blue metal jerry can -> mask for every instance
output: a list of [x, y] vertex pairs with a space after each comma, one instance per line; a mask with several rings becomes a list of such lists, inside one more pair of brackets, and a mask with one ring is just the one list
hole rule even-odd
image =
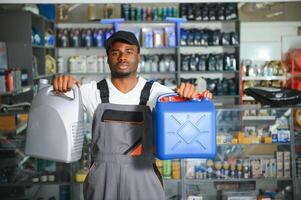
[[[166, 101], [166, 98], [171, 98], [177, 95], [174, 93], [159, 96], [154, 111], [154, 128], [155, 132], [154, 136], [155, 146], [155, 153], [158, 158], [163, 160], [170, 159], [193, 158], [214, 158], [216, 154], [216, 114], [213, 102], [204, 98], [200, 100], [182, 101]], [[165, 101], [162, 101], [163, 97]]]

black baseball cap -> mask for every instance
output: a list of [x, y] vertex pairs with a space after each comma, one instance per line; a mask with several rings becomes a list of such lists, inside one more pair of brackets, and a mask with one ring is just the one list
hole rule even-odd
[[140, 53], [140, 46], [138, 41], [134, 33], [126, 31], [118, 31], [114, 33], [106, 40], [106, 52], [108, 55], [108, 52], [112, 45], [115, 41], [123, 41], [129, 44], [137, 46], [138, 53]]

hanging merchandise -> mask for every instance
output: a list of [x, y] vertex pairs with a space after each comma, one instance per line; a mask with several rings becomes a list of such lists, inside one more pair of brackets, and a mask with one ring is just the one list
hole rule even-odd
[[26, 137], [25, 154], [34, 157], [51, 160], [68, 163], [76, 161], [80, 159], [83, 145], [84, 133], [83, 118], [84, 114], [80, 91], [76, 86], [72, 87], [71, 97], [64, 95], [57, 95], [53, 90], [52, 86], [49, 85], [47, 80], [43, 80], [44, 84], [33, 99], [29, 113], [29, 117]]
[[[158, 97], [154, 113], [156, 119], [155, 122], [155, 142], [156, 156], [160, 159], [166, 160], [167, 159], [192, 158], [208, 158], [215, 157], [216, 149], [216, 139], [215, 126], [216, 128], [215, 119], [216, 121], [215, 112], [215, 108], [213, 104], [210, 100], [201, 97], [199, 93], [199, 97], [191, 101], [187, 101], [173, 93], [171, 94], [165, 94]], [[172, 133], [178, 133], [176, 134], [170, 134]]]
[[57, 70], [56, 69], [56, 62], [54, 58], [50, 55], [46, 55], [45, 58], [45, 73], [48, 74], [55, 74]]

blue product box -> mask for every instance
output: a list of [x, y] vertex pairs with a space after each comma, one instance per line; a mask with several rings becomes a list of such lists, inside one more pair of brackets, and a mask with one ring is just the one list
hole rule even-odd
[[176, 94], [166, 94], [158, 97], [156, 105], [153, 113], [154, 115], [154, 128], [155, 132], [154, 136], [155, 146], [155, 152], [157, 157], [162, 160], [170, 159], [191, 158], [214, 158], [216, 154], [216, 114], [214, 105], [212, 101], [204, 99], [198, 100], [175, 102], [161, 102], [161, 98], [171, 97]]

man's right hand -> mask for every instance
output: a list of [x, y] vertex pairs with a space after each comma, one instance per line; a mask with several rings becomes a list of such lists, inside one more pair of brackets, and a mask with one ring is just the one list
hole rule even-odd
[[55, 91], [62, 93], [66, 92], [71, 90], [72, 86], [75, 84], [79, 87], [81, 83], [80, 82], [80, 81], [75, 79], [73, 76], [67, 75], [63, 75], [61, 76], [55, 77], [53, 81], [53, 87]]

